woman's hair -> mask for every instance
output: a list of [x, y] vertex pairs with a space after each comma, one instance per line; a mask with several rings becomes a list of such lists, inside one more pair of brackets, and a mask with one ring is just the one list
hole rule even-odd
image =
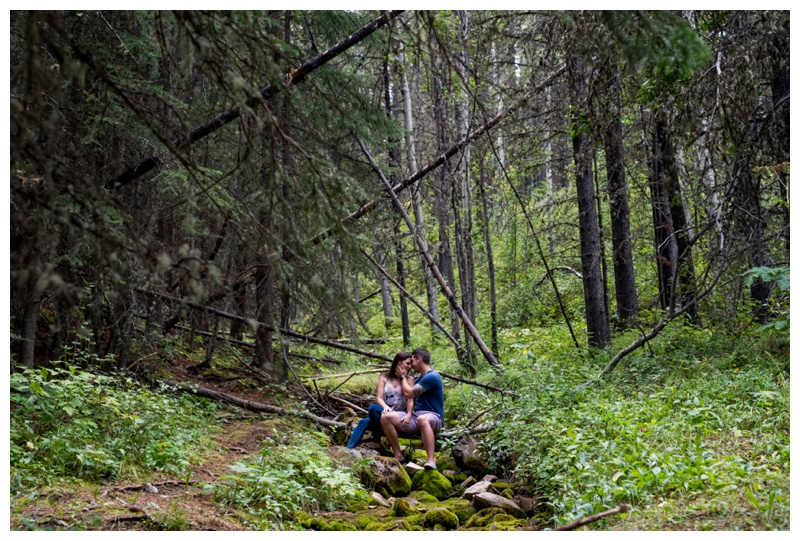
[[399, 363], [411, 357], [411, 354], [405, 351], [400, 351], [394, 356], [393, 361], [390, 368], [386, 374], [388, 377], [397, 378], [398, 376], [396, 370]]

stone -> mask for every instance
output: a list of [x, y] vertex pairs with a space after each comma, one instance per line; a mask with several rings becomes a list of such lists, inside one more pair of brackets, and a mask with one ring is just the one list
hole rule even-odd
[[459, 524], [459, 518], [452, 512], [442, 508], [436, 508], [428, 511], [422, 516], [422, 525], [428, 528], [435, 528], [437, 525], [442, 527], [445, 530], [454, 530], [458, 528]]
[[484, 481], [488, 481], [491, 483], [495, 482], [498, 479], [496, 475], [490, 474], [485, 474], [482, 480]]
[[539, 506], [540, 500], [539, 498], [531, 498], [523, 496], [516, 496], [515, 500], [519, 506], [528, 516], [532, 514], [536, 509]]
[[480, 481], [470, 486], [463, 492], [462, 497], [468, 500], [472, 500], [475, 495], [488, 491], [491, 487], [491, 483], [488, 481]]
[[396, 499], [393, 504], [388, 516], [397, 517], [404, 517], [418, 513], [406, 500], [402, 499]]
[[373, 470], [377, 475], [378, 480], [376, 484], [376, 489], [384, 488], [389, 495], [398, 496], [403, 496], [407, 494], [411, 491], [412, 485], [411, 479], [405, 469], [393, 458], [378, 456], [373, 464]]
[[459, 492], [460, 492], [464, 491], [467, 487], [475, 482], [475, 480], [472, 476], [468, 476], [459, 486]]
[[409, 498], [415, 499], [419, 502], [424, 503], [428, 503], [437, 502], [440, 500], [432, 495], [422, 490], [418, 490], [409, 494]]
[[452, 493], [452, 485], [448, 479], [436, 470], [423, 470], [415, 475], [413, 479], [413, 488], [416, 490], [423, 490], [437, 498], [440, 501], [449, 498]]
[[476, 508], [481, 509], [489, 507], [499, 508], [504, 512], [517, 518], [524, 519], [526, 516], [525, 512], [519, 507], [515, 501], [489, 492], [484, 492], [474, 495], [472, 501]]
[[455, 462], [459, 469], [466, 470], [470, 470], [481, 473], [486, 473], [489, 469], [485, 461], [479, 454], [477, 450], [478, 446], [477, 442], [474, 438], [467, 436], [461, 440], [461, 442], [454, 446], [452, 450], [452, 455]]
[[387, 508], [391, 507], [391, 505], [381, 494], [377, 492], [373, 492], [371, 496], [371, 498], [375, 500], [376, 502], [382, 506]]
[[424, 468], [416, 463], [410, 462], [409, 463], [405, 465], [405, 469], [409, 476], [412, 478], [420, 471], [424, 471]]

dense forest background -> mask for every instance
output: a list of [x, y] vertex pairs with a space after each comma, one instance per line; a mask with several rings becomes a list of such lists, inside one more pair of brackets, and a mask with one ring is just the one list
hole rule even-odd
[[[59, 452], [51, 428], [77, 416], [42, 389], [43, 382], [85, 381], [74, 374], [125, 374], [151, 386], [176, 353], [195, 360], [195, 375], [234, 357], [280, 395], [321, 370], [369, 369], [403, 349], [428, 346], [440, 368], [466, 381], [448, 392], [448, 424], [455, 427], [493, 420], [501, 424], [481, 444], [496, 468], [536, 486], [553, 502], [547, 520], [564, 522], [623, 501], [723, 489], [702, 469], [715, 462], [701, 445], [713, 433], [749, 435], [758, 451], [735, 464], [744, 480], [724, 482], [727, 498], [748, 489], [743, 506], [757, 509], [758, 521], [714, 524], [714, 528], [788, 528], [789, 254], [789, 11], [586, 12], [526, 11], [297, 12], [12, 11], [10, 17], [11, 123], [10, 321], [12, 388], [12, 480], [20, 494], [44, 478], [32, 465]], [[655, 454], [640, 447], [658, 419], [693, 434], [696, 456], [668, 461], [686, 449], [672, 441]], [[619, 459], [611, 424], [630, 425], [636, 466], [598, 474], [600, 446]], [[332, 412], [303, 391], [301, 408], [327, 418]], [[600, 419], [607, 432], [594, 443], [582, 430]], [[53, 401], [39, 412], [31, 403], [46, 395]], [[275, 512], [262, 527], [286, 525]], [[539, 444], [520, 448], [519, 433]], [[621, 492], [607, 482], [632, 480]], [[767, 476], [752, 484], [752, 467]], [[716, 458], [740, 456], [728, 447]]]

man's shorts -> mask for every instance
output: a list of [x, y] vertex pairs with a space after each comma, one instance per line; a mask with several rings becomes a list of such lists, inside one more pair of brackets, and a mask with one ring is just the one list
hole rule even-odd
[[433, 412], [420, 410], [413, 412], [411, 418], [406, 426], [403, 427], [402, 421], [408, 413], [398, 411], [401, 422], [398, 429], [404, 433], [409, 434], [420, 434], [420, 430], [418, 422], [418, 417], [427, 414], [429, 417], [430, 425], [435, 433], [439, 432], [442, 427], [442, 422], [438, 415]]

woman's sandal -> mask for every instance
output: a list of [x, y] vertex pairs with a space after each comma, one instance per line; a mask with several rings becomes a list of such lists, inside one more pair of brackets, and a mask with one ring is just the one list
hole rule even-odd
[[383, 447], [381, 443], [377, 442], [365, 442], [360, 445], [361, 447], [374, 450], [382, 449]]

